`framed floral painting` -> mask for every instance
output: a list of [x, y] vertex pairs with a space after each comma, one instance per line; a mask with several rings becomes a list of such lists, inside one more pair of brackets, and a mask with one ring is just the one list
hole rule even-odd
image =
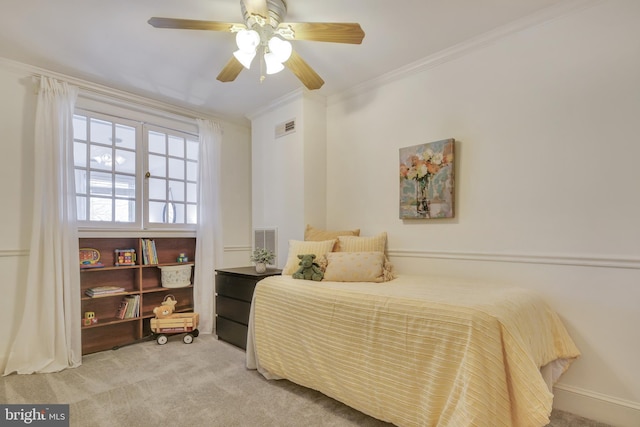
[[399, 169], [400, 186], [399, 209], [400, 219], [449, 218], [454, 217], [454, 139], [447, 139], [399, 149], [400, 159]]

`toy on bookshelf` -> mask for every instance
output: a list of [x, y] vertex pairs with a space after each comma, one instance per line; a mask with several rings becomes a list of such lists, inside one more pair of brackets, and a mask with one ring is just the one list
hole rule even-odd
[[92, 268], [105, 267], [100, 261], [100, 253], [97, 249], [89, 248], [79, 248], [79, 258], [80, 268]]
[[136, 261], [136, 254], [135, 249], [115, 249], [115, 266], [130, 266], [135, 265]]
[[85, 326], [89, 326], [98, 322], [98, 320], [95, 316], [95, 312], [89, 311], [88, 311], [84, 313], [83, 324]]

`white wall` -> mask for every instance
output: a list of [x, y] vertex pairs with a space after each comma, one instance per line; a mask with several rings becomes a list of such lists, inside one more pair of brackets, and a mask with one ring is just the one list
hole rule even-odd
[[14, 319], [14, 308], [19, 297], [18, 288], [26, 279], [26, 271], [30, 239], [32, 201], [30, 190], [33, 186], [33, 163], [32, 156], [33, 148], [36, 96], [31, 88], [31, 80], [20, 73], [0, 67], [0, 133], [0, 145], [2, 152], [0, 159], [0, 180], [3, 184], [0, 191], [0, 197], [4, 207], [0, 211], [0, 288], [3, 298], [7, 303], [4, 310], [0, 311], [0, 324], [5, 325], [0, 330], [0, 366], [4, 366], [7, 350], [5, 343], [10, 340]]
[[[640, 370], [637, 366], [640, 349], [640, 226], [640, 196], [637, 164], [640, 157], [640, 25], [640, 3], [634, 0], [594, 2], [588, 9], [510, 35], [439, 64], [426, 63], [421, 71], [359, 91], [330, 98], [327, 116], [327, 224], [334, 229], [360, 227], [364, 236], [387, 230], [390, 255], [399, 272], [469, 276], [512, 282], [540, 290], [562, 317], [583, 354], [557, 386], [555, 406], [622, 426], [640, 425]], [[447, 220], [399, 220], [398, 215], [398, 148], [444, 139], [456, 138], [456, 216]]]
[[[17, 319], [15, 308], [21, 306], [19, 290], [26, 280], [31, 231], [32, 205], [34, 129], [37, 97], [31, 77], [33, 73], [28, 65], [15, 63], [0, 59], [0, 144], [2, 155], [0, 159], [0, 180], [3, 184], [0, 191], [3, 207], [0, 211], [0, 290], [3, 300], [7, 302], [0, 315], [0, 366], [4, 366], [11, 334]], [[241, 172], [242, 165], [245, 172], [249, 169], [251, 141], [250, 127], [246, 125], [213, 119], [221, 123], [223, 130], [222, 152], [223, 178], [222, 198], [225, 254], [223, 267], [247, 265], [251, 246], [251, 189], [250, 174]], [[85, 107], [91, 103], [84, 100]]]
[[[277, 264], [281, 269], [286, 262], [289, 240], [302, 240], [305, 226], [309, 223], [324, 225], [326, 220], [326, 109], [325, 100], [308, 93], [298, 91], [249, 116], [252, 122], [252, 216], [254, 228], [277, 228], [278, 237]], [[275, 138], [275, 125], [292, 120], [296, 120], [296, 132]]]

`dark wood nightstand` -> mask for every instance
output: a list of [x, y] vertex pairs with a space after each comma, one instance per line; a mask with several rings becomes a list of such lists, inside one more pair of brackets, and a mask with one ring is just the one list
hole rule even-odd
[[216, 322], [216, 333], [219, 339], [246, 350], [246, 345], [249, 317], [252, 298], [256, 283], [266, 277], [282, 274], [280, 269], [268, 269], [263, 273], [257, 273], [254, 266], [223, 269], [216, 270], [215, 286]]

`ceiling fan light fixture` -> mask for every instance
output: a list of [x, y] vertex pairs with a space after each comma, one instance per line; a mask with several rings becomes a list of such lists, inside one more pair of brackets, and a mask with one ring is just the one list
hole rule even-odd
[[284, 65], [280, 62], [275, 53], [269, 52], [264, 55], [264, 57], [266, 68], [266, 73], [270, 75], [278, 73], [284, 69]]
[[236, 43], [240, 51], [247, 53], [254, 53], [254, 54], [261, 41], [260, 36], [255, 30], [250, 30], [244, 29], [236, 32]]
[[251, 53], [240, 50], [236, 50], [233, 54], [236, 59], [246, 68], [249, 69], [253, 59], [256, 55], [256, 51], [250, 52]]
[[277, 59], [281, 64], [285, 62], [290, 58], [292, 51], [292, 46], [290, 42], [279, 38], [274, 36], [270, 39], [268, 43], [269, 51], [275, 55]]

